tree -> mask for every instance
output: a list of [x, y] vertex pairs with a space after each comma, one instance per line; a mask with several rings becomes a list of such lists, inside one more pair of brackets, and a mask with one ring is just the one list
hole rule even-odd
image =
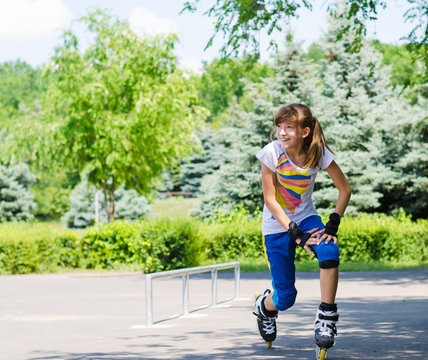
[[[305, 8], [312, 11], [312, 5], [310, 1], [302, 0], [298, 1], [254, 0], [216, 0], [212, 6], [204, 13], [209, 17], [213, 17], [216, 21], [214, 33], [205, 47], [211, 46], [215, 37], [221, 32], [226, 39], [226, 43], [221, 47], [221, 52], [224, 57], [238, 54], [241, 47], [245, 55], [249, 53], [258, 58], [259, 48], [257, 33], [266, 28], [269, 36], [275, 30], [282, 31], [292, 17], [296, 17], [299, 8]], [[373, 20], [377, 19], [377, 11], [387, 6], [386, 1], [376, 0], [371, 1], [361, 0], [348, 0], [348, 12], [337, 15], [343, 18], [353, 19], [352, 23], [338, 35], [340, 39], [351, 27], [360, 35], [356, 39], [357, 43], [365, 33], [364, 21], [368, 19]], [[427, 4], [420, 0], [408, 0], [412, 7], [403, 15], [406, 19], [414, 20], [421, 16], [426, 15]], [[428, 38], [419, 39], [417, 30], [424, 26], [424, 21], [421, 17], [409, 36], [413, 36], [419, 43], [426, 44]], [[199, 0], [185, 1], [182, 11], [196, 12]], [[336, 1], [328, 1], [327, 11], [332, 15], [336, 13]], [[272, 40], [270, 46], [274, 45]]]
[[263, 207], [263, 198], [261, 187], [260, 165], [255, 156], [258, 150], [268, 143], [273, 126], [273, 117], [279, 107], [287, 103], [302, 102], [311, 105], [314, 97], [322, 92], [319, 88], [319, 80], [316, 76], [318, 70], [305, 59], [299, 45], [293, 42], [292, 35], [288, 33], [285, 53], [275, 56], [273, 70], [275, 76], [261, 80], [261, 84], [250, 84], [248, 88], [249, 93], [248, 97], [251, 101], [251, 108], [247, 111], [237, 103], [228, 111], [229, 115], [227, 125], [218, 132], [216, 147], [223, 149], [219, 154], [218, 169], [202, 179], [201, 190], [201, 204], [197, 215], [207, 217], [214, 215], [216, 211], [227, 212], [240, 205], [251, 212], [259, 210]]
[[[93, 225], [96, 220], [95, 216], [96, 198], [96, 193], [98, 198], [98, 205], [99, 217], [98, 221], [107, 223], [108, 219], [104, 207], [104, 203], [102, 200], [102, 191], [96, 189], [94, 185], [89, 185], [86, 177], [83, 175], [83, 181], [74, 189], [70, 195], [70, 210], [63, 216], [69, 228], [84, 228]], [[150, 211], [151, 207], [145, 197], [141, 196], [133, 189], [127, 190], [122, 186], [115, 191], [115, 218], [133, 221], [139, 220], [147, 216]]]
[[42, 72], [41, 68], [33, 68], [28, 64], [19, 60], [14, 62], [7, 62], [0, 64], [0, 140], [0, 163], [8, 164], [14, 161], [14, 144], [10, 137], [16, 125], [24, 117], [30, 116], [40, 113], [41, 107], [40, 100], [47, 87], [47, 81], [42, 78]]
[[12, 167], [0, 166], [0, 219], [9, 220], [28, 220], [33, 218], [32, 212], [35, 208], [35, 204], [33, 200], [33, 194], [31, 193], [30, 186], [35, 180], [34, 175], [30, 173], [27, 165], [21, 164]]
[[[320, 43], [326, 58], [314, 65], [304, 55], [299, 44], [294, 43], [289, 35], [285, 53], [279, 54], [275, 60], [275, 76], [271, 79], [264, 79], [263, 86], [257, 85], [252, 87], [250, 97], [253, 101], [252, 111], [236, 110], [229, 118], [229, 128], [224, 129], [225, 138], [221, 144], [225, 147], [218, 170], [203, 179], [201, 188], [203, 196], [200, 213], [209, 215], [218, 208], [227, 211], [239, 204], [252, 211], [263, 204], [260, 182], [260, 166], [254, 154], [269, 141], [269, 134], [273, 126], [273, 116], [281, 105], [297, 102], [308, 105], [321, 123], [328, 142], [335, 154], [338, 163], [350, 181], [353, 193], [347, 212], [386, 210], [393, 211], [401, 207], [417, 216], [423, 216], [427, 203], [428, 186], [427, 169], [428, 156], [426, 116], [423, 106], [411, 106], [407, 100], [400, 95], [400, 89], [391, 87], [389, 69], [381, 66], [381, 55], [364, 40], [359, 52], [347, 52], [347, 48], [352, 45], [354, 36], [359, 36], [351, 29], [347, 36], [337, 42], [337, 33], [348, 26], [344, 18], [331, 18], [329, 29], [325, 39]], [[332, 209], [337, 199], [337, 191], [325, 172], [320, 171], [313, 196], [317, 206], [322, 209]]]
[[[242, 53], [255, 59], [259, 59], [259, 46], [258, 35], [261, 30], [266, 30], [269, 36], [275, 31], [281, 32], [288, 25], [291, 18], [296, 17], [299, 8], [313, 9], [310, 1], [304, 0], [293, 1], [289, 0], [216, 0], [211, 2], [212, 6], [204, 14], [215, 19], [215, 28], [214, 33], [208, 41], [206, 47], [210, 47], [217, 35], [222, 34], [225, 41], [221, 49], [222, 58], [228, 58]], [[366, 33], [365, 22], [369, 20], [376, 20], [378, 9], [387, 7], [387, 2], [382, 0], [346, 0], [347, 12], [337, 11], [337, 4], [342, 4], [346, 1], [327, 1], [327, 13], [342, 19], [353, 20], [337, 34], [337, 40], [339, 40], [352, 29], [357, 35], [348, 51], [358, 51], [361, 45], [361, 41]], [[409, 48], [415, 56], [421, 59], [425, 64], [425, 78], [428, 73], [428, 58], [427, 54], [428, 44], [428, 6], [426, 0], [408, 0], [410, 7], [402, 16], [408, 21], [416, 24], [407, 37]], [[185, 1], [182, 12], [187, 11], [193, 12], [197, 11], [199, 0]], [[271, 39], [269, 47], [277, 47]]]
[[424, 64], [414, 58], [412, 53], [408, 49], [407, 45], [398, 46], [390, 44], [384, 44], [374, 39], [371, 44], [383, 55], [382, 60], [382, 64], [385, 66], [389, 66], [391, 70], [391, 84], [395, 87], [401, 87], [405, 95], [405, 97], [411, 100], [412, 104], [416, 104], [418, 100], [419, 94], [428, 99], [428, 85], [424, 76]]
[[[205, 111], [196, 105], [196, 90], [190, 86], [176, 65], [176, 59], [172, 52], [177, 37], [138, 37], [126, 24], [100, 10], [96, 10], [80, 20], [86, 25], [91, 36], [90, 46], [84, 51], [80, 51], [78, 38], [69, 30], [64, 33], [62, 45], [57, 47], [49, 69], [53, 77], [45, 103], [46, 109], [41, 123], [29, 126], [21, 125], [30, 135], [35, 145], [34, 156], [45, 157], [44, 163], [53, 163], [87, 172], [89, 183], [103, 190], [104, 204], [110, 222], [114, 218], [114, 193], [121, 184], [143, 193], [150, 189], [165, 167], [190, 153], [196, 147], [194, 132], [198, 119], [204, 118]], [[45, 135], [40, 137], [40, 131]]]
[[230, 59], [223, 61], [215, 58], [212, 62], [204, 64], [204, 71], [200, 78], [198, 88], [198, 92], [200, 96], [202, 105], [210, 111], [210, 116], [207, 121], [213, 122], [227, 110], [233, 100], [239, 103], [244, 94], [244, 89], [247, 82], [260, 82], [260, 79], [271, 75], [270, 68], [265, 64], [261, 64], [257, 63], [250, 67], [248, 59]]
[[[349, 53], [346, 48], [352, 45], [352, 39], [359, 35], [350, 30], [347, 37], [337, 42], [337, 34], [341, 29], [350, 27], [345, 23], [353, 20], [330, 18], [328, 35], [321, 44], [325, 50], [327, 56], [325, 61], [321, 62], [321, 78], [324, 85], [322, 101], [315, 106], [314, 110], [323, 122], [326, 133], [341, 165], [351, 184], [353, 191], [349, 210], [368, 211], [381, 210], [390, 211], [401, 206], [408, 211], [419, 212], [409, 206], [406, 199], [394, 199], [394, 194], [404, 183], [411, 193], [416, 190], [415, 185], [407, 176], [408, 170], [397, 165], [415, 151], [414, 144], [418, 143], [418, 150], [421, 155], [419, 163], [427, 156], [427, 148], [423, 141], [411, 140], [421, 138], [414, 135], [425, 116], [421, 106], [410, 106], [409, 101], [400, 95], [401, 88], [391, 86], [391, 76], [388, 68], [381, 67], [382, 56], [365, 40], [358, 53]], [[336, 195], [330, 182], [325, 181], [326, 176], [320, 176], [322, 190], [313, 194], [316, 200], [325, 206], [334, 203]], [[425, 175], [416, 169], [420, 181]], [[409, 194], [408, 198], [414, 198]]]
[[[14, 135], [26, 136], [22, 133], [20, 124], [36, 122], [42, 111], [42, 99], [46, 92], [50, 80], [49, 76], [43, 76], [43, 67], [32, 68], [29, 64], [18, 60], [14, 62], [7, 62], [0, 64], [0, 163], [9, 165], [19, 162], [26, 163], [37, 179], [31, 187], [37, 207], [32, 214], [39, 219], [58, 219], [69, 209], [69, 193], [74, 185], [76, 174], [72, 171], [64, 174], [64, 170], [46, 171], [42, 168], [37, 168], [32, 158], [33, 149], [30, 143], [24, 141], [18, 145], [14, 140]], [[80, 178], [77, 173], [78, 183]]]
[[36, 111], [40, 111], [40, 98], [42, 93], [46, 91], [47, 85], [46, 81], [43, 81], [41, 76], [42, 70], [39, 68], [33, 68], [28, 64], [19, 60], [14, 62], [7, 62], [0, 64], [0, 128], [13, 126], [13, 122], [14, 118]]
[[206, 175], [210, 174], [217, 170], [220, 166], [222, 157], [221, 154], [225, 150], [220, 141], [223, 134], [221, 131], [216, 130], [206, 127], [204, 130], [198, 133], [199, 138], [201, 142], [202, 150], [195, 153], [182, 163], [180, 167], [181, 171], [181, 190], [187, 192], [198, 193], [201, 185], [202, 178]]

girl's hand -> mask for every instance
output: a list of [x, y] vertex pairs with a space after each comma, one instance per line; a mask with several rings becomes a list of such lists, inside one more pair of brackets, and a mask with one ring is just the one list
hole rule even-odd
[[[318, 228], [315, 228], [307, 232], [312, 235], [311, 236], [306, 242], [303, 248], [310, 254], [312, 254], [311, 248], [309, 246], [318, 244], [317, 243], [317, 238], [315, 235], [316, 230], [318, 230]], [[297, 237], [296, 242], [299, 246], [301, 240], [302, 239], [298, 238]]]
[[332, 239], [334, 243], [338, 245], [338, 241], [337, 236], [329, 235], [325, 233], [325, 229], [322, 229], [316, 233], [316, 236], [317, 240], [316, 245], [318, 245], [324, 240], [325, 240], [325, 244], [328, 244]]

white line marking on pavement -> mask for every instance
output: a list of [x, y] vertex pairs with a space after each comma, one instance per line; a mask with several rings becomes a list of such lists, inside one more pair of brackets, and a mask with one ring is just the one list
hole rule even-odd
[[179, 318], [201, 318], [206, 317], [209, 315], [207, 314], [187, 314], [189, 315], [184, 315]]
[[162, 328], [170, 328], [175, 326], [175, 324], [155, 324], [151, 326], [141, 325], [135, 325], [129, 328], [132, 329], [139, 329]]

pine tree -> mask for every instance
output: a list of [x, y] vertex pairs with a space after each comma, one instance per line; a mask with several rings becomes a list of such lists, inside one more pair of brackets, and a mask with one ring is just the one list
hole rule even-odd
[[12, 167], [0, 166], [0, 219], [4, 219], [8, 221], [13, 220], [28, 220], [33, 218], [32, 212], [37, 207], [33, 201], [34, 197], [29, 187], [35, 182], [35, 177], [29, 170], [28, 166], [25, 164], [20, 164]]
[[[325, 38], [320, 44], [325, 51], [326, 60], [322, 61], [320, 74], [324, 87], [322, 97], [312, 109], [322, 123], [324, 131], [333, 150], [336, 154], [336, 160], [347, 177], [354, 191], [347, 212], [383, 210], [391, 210], [403, 204], [402, 199], [393, 197], [402, 182], [408, 186], [405, 181], [407, 169], [400, 167], [400, 159], [411, 153], [412, 144], [416, 141], [409, 138], [409, 134], [414, 134], [416, 125], [424, 119], [421, 107], [410, 105], [407, 99], [400, 95], [400, 89], [391, 85], [389, 68], [381, 66], [383, 56], [364, 40], [358, 52], [349, 51], [357, 35], [353, 30], [349, 30], [347, 36], [338, 41], [336, 35], [351, 24], [352, 19], [339, 19], [331, 17], [329, 21], [329, 30]], [[321, 173], [318, 186], [319, 190], [313, 194], [318, 206], [327, 207], [333, 205], [337, 197], [337, 192], [325, 173]], [[426, 145], [416, 140], [424, 149], [426, 159]], [[338, 12], [345, 11], [343, 4], [338, 7]]]
[[208, 175], [219, 169], [221, 160], [221, 153], [224, 152], [224, 145], [221, 140], [221, 133], [217, 130], [207, 127], [202, 131], [198, 132], [198, 137], [200, 141], [202, 149], [198, 152], [194, 153], [188, 160], [184, 160], [180, 167], [181, 171], [181, 191], [188, 192], [197, 193], [200, 189], [202, 178], [206, 175]]
[[301, 49], [298, 44], [294, 43], [292, 36], [287, 34], [287, 51], [275, 58], [274, 68], [276, 77], [263, 79], [263, 85], [257, 84], [249, 84], [246, 90], [249, 94], [248, 98], [252, 99], [252, 111], [248, 112], [236, 103], [228, 110], [228, 124], [218, 132], [217, 144], [222, 150], [219, 154], [219, 168], [211, 174], [205, 176], [202, 181], [201, 190], [202, 201], [199, 209], [196, 214], [205, 217], [213, 215], [216, 211], [229, 212], [239, 204], [252, 212], [261, 209], [263, 205], [263, 198], [261, 188], [260, 164], [255, 156], [258, 150], [269, 142], [270, 133], [273, 129], [273, 117], [279, 107], [285, 103], [300, 102], [312, 103], [314, 94], [321, 93], [317, 88], [317, 79], [313, 77], [316, 68], [305, 60]]
[[[229, 110], [228, 125], [218, 133], [224, 138], [219, 142], [223, 148], [219, 169], [202, 179], [202, 202], [199, 214], [210, 215], [218, 208], [228, 211], [239, 203], [251, 210], [259, 208], [263, 205], [260, 178], [260, 166], [254, 154], [269, 141], [269, 135], [273, 125], [273, 116], [280, 106], [297, 102], [309, 106], [322, 125], [329, 144], [336, 156], [336, 161], [349, 180], [353, 193], [347, 212], [386, 210], [390, 211], [403, 207], [419, 216], [427, 216], [422, 214], [427, 205], [427, 165], [428, 159], [427, 138], [428, 130], [426, 114], [422, 106], [412, 106], [400, 93], [400, 89], [391, 87], [389, 69], [381, 66], [381, 55], [364, 40], [358, 52], [350, 51], [356, 34], [351, 31], [339, 41], [335, 40], [337, 33], [348, 27], [352, 19], [331, 18], [329, 31], [319, 46], [324, 49], [325, 60], [314, 64], [309, 62], [302, 52], [300, 45], [293, 42], [292, 37], [287, 36], [286, 51], [275, 58], [274, 68], [276, 76], [272, 79], [265, 79], [262, 86], [256, 84], [249, 87], [252, 109], [247, 113], [240, 107]], [[332, 210], [337, 199], [337, 190], [325, 171], [321, 171], [318, 176], [314, 200], [318, 208]], [[344, 9], [339, 7], [338, 12]]]

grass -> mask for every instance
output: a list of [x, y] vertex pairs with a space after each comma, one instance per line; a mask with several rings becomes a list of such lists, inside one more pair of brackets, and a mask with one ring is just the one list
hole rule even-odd
[[[413, 270], [428, 269], [428, 262], [420, 263], [415, 261], [413, 262], [398, 263], [392, 262], [343, 262], [340, 266], [340, 271], [378, 271], [401, 270]], [[240, 259], [240, 267], [242, 272], [265, 272], [269, 271], [265, 258], [263, 257], [256, 259]], [[319, 271], [319, 267], [317, 261], [307, 261], [303, 262], [295, 262], [297, 272], [298, 271], [302, 271], [306, 272], [311, 271]]]
[[179, 218], [188, 217], [192, 208], [196, 207], [200, 201], [200, 199], [194, 198], [186, 198], [179, 196], [173, 196], [162, 199], [158, 199], [154, 202], [152, 210], [153, 215], [160, 217], [175, 218]]

